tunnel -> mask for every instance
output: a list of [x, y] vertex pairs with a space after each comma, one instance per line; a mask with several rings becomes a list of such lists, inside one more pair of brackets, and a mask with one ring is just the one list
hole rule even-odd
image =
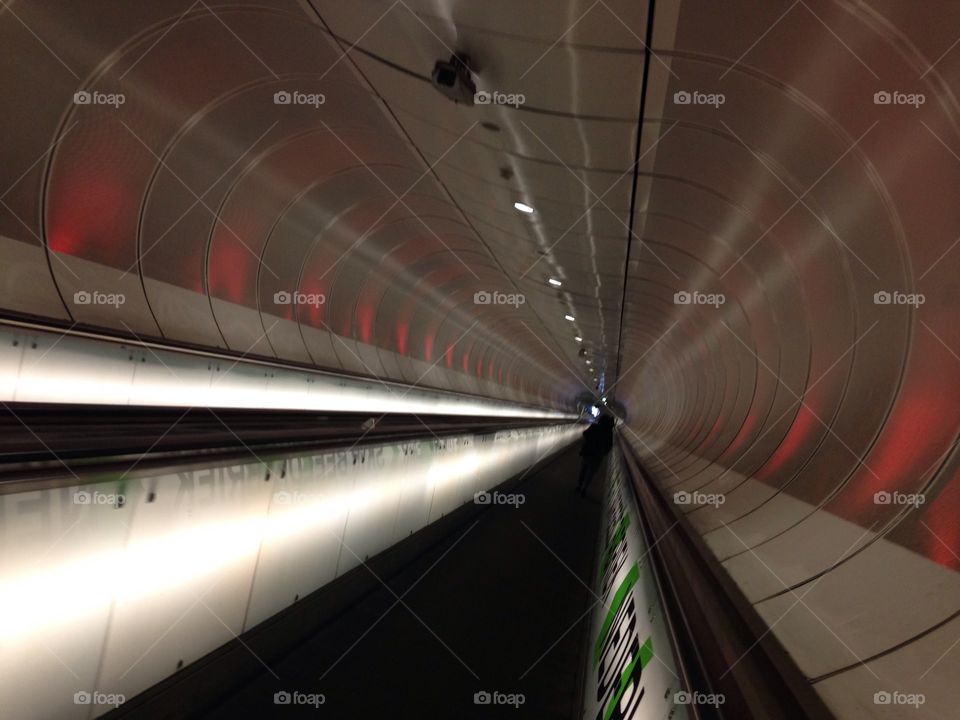
[[937, 0], [0, 0], [0, 718], [14, 720], [298, 718], [532, 718], [539, 720], [947, 719], [960, 717], [960, 247], [960, 4]]

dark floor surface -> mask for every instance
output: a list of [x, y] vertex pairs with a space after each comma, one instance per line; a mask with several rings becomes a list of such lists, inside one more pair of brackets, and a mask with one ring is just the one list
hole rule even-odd
[[[585, 627], [596, 599], [590, 589], [600, 517], [600, 480], [596, 480], [586, 499], [574, 492], [579, 459], [570, 447], [508, 491], [526, 496], [522, 506], [491, 506], [458, 532], [369, 595], [221, 705], [203, 717], [211, 720], [242, 718], [497, 718], [569, 719], [579, 717], [579, 685]], [[277, 692], [324, 695], [321, 705], [274, 704]], [[523, 705], [475, 704], [475, 693], [501, 693], [500, 701], [522, 693]]]

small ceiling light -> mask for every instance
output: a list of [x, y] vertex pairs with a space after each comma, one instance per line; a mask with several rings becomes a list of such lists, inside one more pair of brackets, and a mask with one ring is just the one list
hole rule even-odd
[[568, 314], [564, 316], [566, 320], [571, 321], [575, 321], [575, 318], [572, 316]]
[[589, 360], [586, 360], [586, 364], [589, 365], [591, 364], [591, 360], [587, 359]]
[[561, 281], [554, 278], [549, 278], [548, 281], [550, 284], [556, 287], [560, 287], [562, 286], [562, 282]]
[[534, 212], [534, 208], [522, 202], [515, 202], [514, 205], [515, 209], [526, 214], [531, 214]]
[[574, 338], [576, 342], [582, 342], [582, 337], [578, 336], [574, 336], [576, 337]]

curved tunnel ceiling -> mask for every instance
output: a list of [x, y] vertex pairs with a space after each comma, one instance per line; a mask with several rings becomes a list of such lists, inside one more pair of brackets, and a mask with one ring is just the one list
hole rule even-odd
[[[474, 118], [451, 138], [436, 134], [438, 157], [413, 143], [386, 104], [327, 30], [315, 9], [292, 2], [250, 4], [187, 2], [134, 4], [7, 3], [0, 24], [5, 56], [6, 132], [17, 139], [0, 178], [5, 191], [0, 221], [5, 267], [1, 304], [5, 310], [141, 338], [154, 338], [541, 405], [570, 406], [580, 386], [570, 367], [587, 379], [589, 366], [578, 360], [577, 330], [564, 319], [573, 306], [547, 283], [547, 267], [523, 238], [531, 221], [513, 208], [516, 197], [476, 179], [481, 169], [443, 178], [438, 165], [453, 160], [461, 143], [501, 142]], [[428, 95], [429, 105], [438, 106], [443, 97]]]
[[923, 718], [955, 714], [957, 658], [952, 652], [960, 633], [960, 543], [958, 455], [960, 346], [957, 317], [960, 162], [956, 96], [960, 59], [955, 50], [960, 8], [950, 3], [847, 2], [719, 3], [658, 3], [641, 149], [657, 147], [641, 165], [616, 392], [631, 407], [630, 441], [759, 614], [839, 717], [901, 717], [902, 709], [876, 706], [873, 693], [899, 690], [926, 693]]
[[[1, 167], [0, 239], [4, 260], [0, 304], [9, 312], [493, 396], [548, 405], [566, 404], [599, 381], [629, 409], [628, 436], [666, 489], [725, 500], [684, 507], [688, 519], [833, 709], [846, 715], [849, 687], [876, 688], [899, 673], [945, 692], [959, 660], [960, 552], [958, 255], [960, 242], [959, 7], [952, 2], [668, 0], [648, 3], [529, 0], [520, 13], [514, 1], [182, 2], [8, 4], [0, 16], [6, 164]], [[469, 53], [481, 90], [523, 95], [524, 104], [457, 106], [429, 87], [429, 69], [454, 51]], [[73, 303], [75, 292], [124, 293], [121, 307]], [[523, 293], [521, 306], [475, 304], [475, 292]], [[123, 105], [73, 103], [76, 91], [124, 94]], [[297, 307], [274, 302], [286, 292], [327, 299]], [[275, 104], [282, 92], [299, 93], [297, 103]], [[516, 200], [533, 206], [532, 216], [514, 211]]]

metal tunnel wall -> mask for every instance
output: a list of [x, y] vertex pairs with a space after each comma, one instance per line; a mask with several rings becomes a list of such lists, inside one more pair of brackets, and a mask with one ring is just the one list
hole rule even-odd
[[[622, 432], [757, 613], [838, 718], [900, 718], [901, 695], [924, 694], [916, 717], [951, 717], [960, 703], [960, 456], [960, 336], [957, 270], [960, 259], [960, 4], [949, 0], [523, 0], [407, 0], [263, 0], [247, 2], [21, 0], [0, 5], [3, 162], [0, 172], [0, 316], [282, 361], [556, 409], [602, 387], [628, 414]], [[472, 55], [480, 90], [523, 97], [515, 103], [453, 104], [430, 87], [429, 68], [455, 51]], [[490, 303], [497, 291], [524, 302]]]
[[0, 698], [6, 718], [96, 718], [253, 627], [358, 565], [465, 503], [491, 501], [476, 497], [576, 439], [577, 425], [553, 426], [359, 447], [308, 455], [267, 455], [261, 462], [212, 463], [150, 471], [136, 470], [54, 479], [58, 486], [0, 493]]
[[160, 339], [540, 405], [566, 405], [575, 391], [532, 304], [476, 303], [476, 293], [530, 296], [544, 291], [531, 285], [521, 291], [466, 217], [311, 12], [294, 2], [208, 4], [171, 1], [152, 3], [5, 3], [0, 12], [1, 88], [7, 104], [0, 126], [9, 139], [0, 173], [0, 250], [3, 260], [0, 306], [4, 311], [105, 329], [118, 335]]
[[960, 54], [950, 51], [960, 19], [955, 3], [840, 2], [778, 3], [684, 1], [678, 4], [675, 27], [657, 24], [658, 63], [652, 63], [644, 142], [657, 148], [644, 169], [647, 182], [628, 279], [618, 396], [629, 404], [632, 443], [694, 528], [829, 705], [841, 717], [907, 717], [909, 694], [926, 697], [916, 717], [947, 717], [956, 713], [960, 595], [960, 476], [956, 448], [960, 417], [960, 334], [956, 323], [960, 169], [957, 98]]

